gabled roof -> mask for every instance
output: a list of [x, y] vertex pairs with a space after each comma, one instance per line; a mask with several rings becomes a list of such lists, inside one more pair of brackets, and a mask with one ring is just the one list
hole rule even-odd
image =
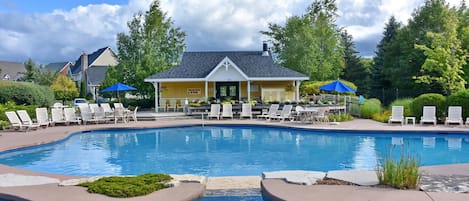
[[0, 80], [3, 80], [7, 74], [10, 80], [15, 80], [19, 79], [23, 77], [23, 75], [26, 71], [25, 67], [23, 63], [15, 62], [4, 61], [0, 61], [0, 63], [1, 75]]
[[[110, 50], [110, 47], [103, 47], [92, 53], [87, 55], [88, 57], [88, 65], [91, 65], [105, 50], [109, 48]], [[82, 55], [80, 55], [77, 60], [76, 60], [74, 65], [71, 70], [73, 75], [81, 72], [81, 59]]]
[[91, 85], [98, 86], [96, 85], [101, 85], [105, 78], [108, 66], [93, 66], [87, 69], [88, 84]]
[[47, 64], [43, 69], [40, 70], [45, 71], [54, 72], [54, 73], [59, 71], [63, 69], [64, 67], [70, 63], [72, 62], [53, 62], [55, 63], [51, 63]]
[[248, 76], [248, 79], [272, 79], [276, 78], [281, 79], [306, 80], [309, 78], [302, 74], [284, 67], [275, 64], [271, 56], [262, 56], [262, 51], [229, 51], [225, 52], [184, 52], [182, 59], [181, 64], [170, 69], [146, 78], [145, 81], [153, 82], [156, 81], [162, 81], [174, 79], [197, 79], [204, 80], [225, 58], [229, 58], [244, 74]]

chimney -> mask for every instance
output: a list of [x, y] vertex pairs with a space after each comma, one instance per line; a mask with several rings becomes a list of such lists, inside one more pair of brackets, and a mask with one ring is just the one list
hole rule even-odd
[[268, 46], [266, 41], [263, 41], [263, 49], [262, 56], [269, 56]]
[[81, 69], [82, 81], [86, 81], [84, 82], [87, 83], [87, 77], [86, 73], [88, 66], [88, 56], [86, 52], [83, 52], [81, 56]]

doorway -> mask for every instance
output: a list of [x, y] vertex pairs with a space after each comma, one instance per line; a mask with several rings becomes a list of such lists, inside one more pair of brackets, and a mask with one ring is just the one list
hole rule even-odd
[[237, 82], [217, 82], [216, 85], [216, 99], [221, 100], [219, 101], [228, 100], [239, 100], [239, 83]]

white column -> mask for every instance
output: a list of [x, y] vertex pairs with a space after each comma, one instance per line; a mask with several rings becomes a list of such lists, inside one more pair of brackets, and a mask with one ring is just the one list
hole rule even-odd
[[205, 81], [205, 101], [208, 101], [208, 81]]
[[296, 100], [294, 101], [298, 101], [300, 100], [299, 96], [300, 97], [299, 89], [301, 81], [300, 80], [296, 80], [295, 83], [296, 90], [295, 91], [295, 98]]
[[159, 96], [159, 84], [158, 82], [154, 82], [153, 84], [155, 89], [155, 112], [158, 113], [159, 105], [159, 100], [158, 102]]
[[239, 101], [242, 97], [242, 95], [241, 91], [242, 93], [241, 88], [241, 81], [239, 81], [238, 84], [238, 92], [239, 90], [238, 97], [239, 97], [238, 99]]
[[248, 101], [251, 101], [250, 93], [251, 93], [250, 89], [250, 85], [251, 83], [250, 82], [252, 81], [248, 80], [247, 83], [247, 97]]

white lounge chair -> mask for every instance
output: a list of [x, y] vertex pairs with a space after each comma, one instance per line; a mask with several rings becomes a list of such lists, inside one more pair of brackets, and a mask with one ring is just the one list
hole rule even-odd
[[89, 106], [90, 110], [93, 115], [100, 109], [99, 105], [95, 103], [90, 103]]
[[19, 117], [18, 116], [14, 111], [8, 111], [4, 113], [7, 117], [11, 125], [10, 126], [11, 128], [21, 130], [27, 131], [31, 129], [36, 129], [40, 126], [37, 124], [23, 124]]
[[279, 120], [283, 121], [286, 119], [290, 119], [290, 121], [293, 117], [292, 118], [291, 113], [293, 106], [291, 105], [284, 105], [284, 106], [281, 111], [280, 114], [273, 114], [269, 119], [269, 120], [272, 119], [281, 119]]
[[421, 125], [425, 123], [433, 123], [435, 125], [437, 124], [436, 113], [436, 107], [434, 106], [424, 106], [423, 109], [423, 114], [420, 120], [420, 123]]
[[269, 110], [267, 112], [260, 114], [262, 115], [257, 115], [258, 120], [260, 118], [265, 118], [265, 119], [269, 118], [277, 113], [279, 106], [279, 104], [271, 104]]
[[250, 103], [243, 103], [242, 106], [242, 110], [240, 114], [240, 119], [244, 117], [248, 117], [248, 118], [252, 119], [252, 107]]
[[112, 117], [113, 119], [114, 115], [114, 110], [111, 108], [109, 103], [101, 103], [100, 105], [104, 112], [106, 117]]
[[33, 122], [26, 110], [18, 110], [17, 113], [19, 117], [22, 122], [23, 125], [27, 125], [37, 127], [35, 126], [39, 127], [41, 126], [40, 124], [36, 123]]
[[91, 111], [88, 105], [79, 105], [79, 107], [81, 119], [84, 125], [85, 125], [89, 122], [93, 122], [97, 124], [99, 121], [92, 116]]
[[81, 120], [76, 116], [75, 112], [75, 108], [64, 108], [64, 114], [65, 120], [68, 124], [71, 123], [81, 124]]
[[229, 118], [233, 119], [233, 117], [232, 104], [223, 104], [223, 108], [221, 116], [222, 120], [224, 118]]
[[463, 125], [462, 111], [462, 107], [460, 106], [449, 106], [448, 109], [448, 117], [446, 117], [445, 124], [446, 125], [453, 124], [451, 123], [456, 123], [460, 125]]
[[37, 123], [42, 126], [48, 127], [50, 123], [50, 120], [48, 114], [47, 108], [36, 108], [36, 115]]
[[220, 104], [211, 104], [211, 108], [210, 111], [207, 116], [208, 119], [213, 118], [221, 119], [220, 118]]
[[63, 108], [52, 108], [51, 111], [51, 117], [52, 117], [51, 121], [51, 125], [54, 126], [56, 125], [54, 124], [64, 124], [68, 125], [68, 123], [65, 119], [64, 115]]
[[392, 113], [390, 117], [389, 116], [388, 124], [396, 123], [400, 123], [402, 126], [404, 123], [404, 107], [402, 106], [392, 106]]

